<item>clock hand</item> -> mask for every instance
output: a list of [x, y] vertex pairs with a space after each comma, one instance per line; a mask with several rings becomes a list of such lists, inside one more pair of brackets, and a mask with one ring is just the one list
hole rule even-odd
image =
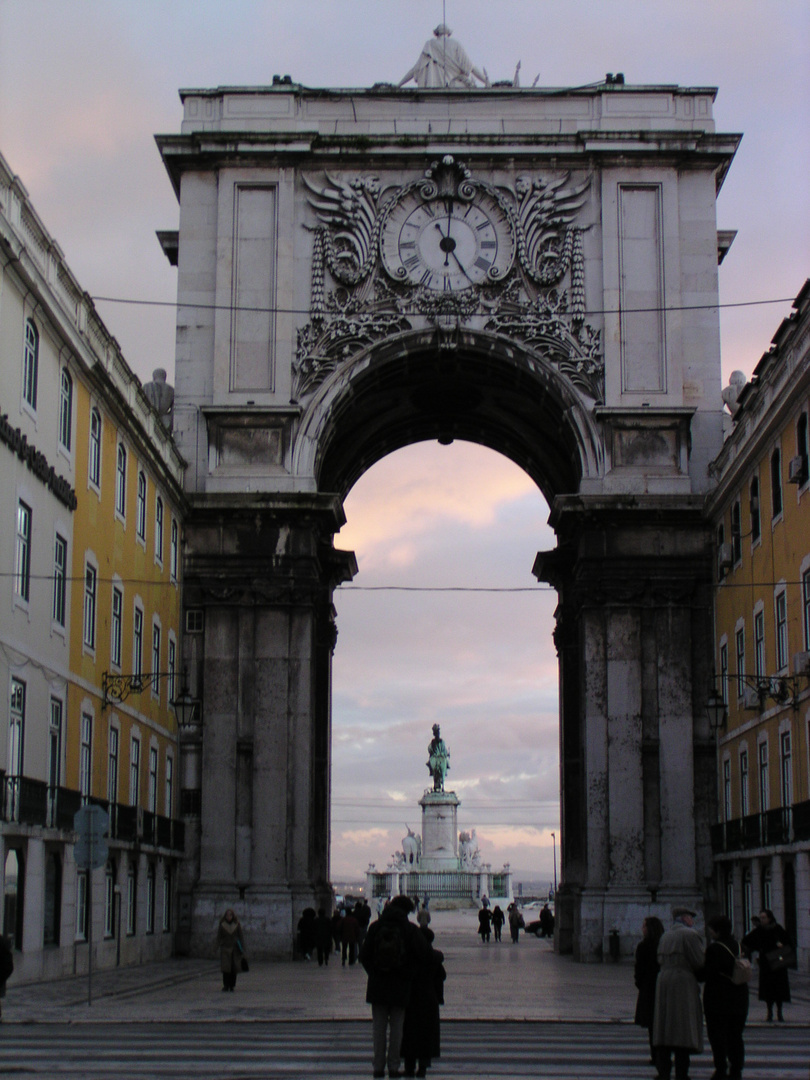
[[442, 238], [440, 242], [440, 248], [445, 254], [445, 261], [444, 266], [449, 266], [449, 257], [450, 253], [454, 253], [456, 243], [450, 234], [450, 224], [448, 220], [448, 233], [445, 235], [441, 227], [441, 223], [437, 221], [434, 224], [439, 231]]
[[476, 284], [473, 280], [469, 275], [467, 271], [455, 253], [455, 251], [451, 251], [452, 254], [461, 271], [471, 284]]

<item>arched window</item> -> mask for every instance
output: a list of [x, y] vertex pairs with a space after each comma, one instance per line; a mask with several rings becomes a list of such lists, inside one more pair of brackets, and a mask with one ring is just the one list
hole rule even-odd
[[60, 390], [59, 429], [59, 442], [67, 450], [71, 450], [72, 406], [73, 381], [67, 368], [63, 368], [61, 373]]
[[155, 512], [155, 559], [162, 564], [163, 560], [163, 544], [164, 522], [164, 506], [162, 498], [159, 495], [156, 499]]
[[759, 500], [759, 490], [758, 477], [754, 476], [751, 480], [749, 492], [750, 502], [751, 526], [751, 532], [752, 544], [758, 541], [761, 536], [761, 524]]
[[800, 484], [805, 484], [810, 476], [810, 463], [808, 447], [808, 417], [806, 412], [802, 412], [799, 417], [796, 430], [797, 434], [797, 455], [801, 462], [801, 473]]
[[43, 944], [46, 946], [59, 944], [60, 937], [62, 877], [60, 856], [56, 851], [47, 852], [45, 866], [43, 927]]
[[116, 866], [114, 860], [109, 859], [105, 867], [105, 895], [104, 918], [104, 938], [114, 938], [116, 934], [116, 925], [115, 921], [116, 911], [116, 895], [115, 891], [116, 879]]
[[126, 512], [126, 483], [127, 453], [123, 443], [118, 443], [116, 475], [116, 500], [115, 504], [116, 512], [123, 517]]
[[147, 869], [147, 886], [146, 909], [146, 933], [150, 934], [154, 933], [155, 923], [155, 868], [154, 864], [150, 862]]
[[136, 527], [136, 534], [143, 541], [146, 535], [146, 514], [147, 484], [145, 475], [143, 471], [139, 471], [137, 481]]
[[778, 447], [772, 453], [770, 462], [772, 497], [772, 518], [777, 518], [782, 512], [783, 507], [782, 492], [781, 459], [781, 453]]
[[39, 333], [32, 319], [27, 319], [25, 327], [23, 381], [23, 396], [25, 401], [32, 409], [36, 409], [37, 403], [38, 361]]
[[89, 447], [88, 476], [90, 483], [96, 487], [100, 487], [101, 463], [101, 416], [98, 408], [92, 408], [90, 418], [90, 434]]

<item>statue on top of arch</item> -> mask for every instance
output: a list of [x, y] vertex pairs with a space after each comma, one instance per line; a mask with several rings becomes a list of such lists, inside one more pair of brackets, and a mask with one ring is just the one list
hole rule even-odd
[[417, 61], [399, 83], [400, 87], [413, 79], [419, 88], [470, 88], [476, 86], [475, 79], [485, 86], [490, 86], [490, 81], [485, 69], [481, 70], [474, 66], [461, 44], [456, 39], [451, 40], [452, 31], [446, 24], [442, 23], [433, 30], [434, 37], [426, 42]]
[[433, 792], [443, 792], [446, 775], [449, 770], [449, 758], [450, 754], [446, 744], [440, 734], [440, 728], [439, 724], [433, 724], [433, 738], [428, 747], [429, 761], [426, 763], [433, 779]]

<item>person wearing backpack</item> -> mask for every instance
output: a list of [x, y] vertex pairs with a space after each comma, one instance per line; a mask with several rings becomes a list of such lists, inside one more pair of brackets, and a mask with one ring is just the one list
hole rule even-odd
[[389, 1077], [398, 1077], [405, 1010], [409, 1001], [416, 971], [427, 963], [429, 950], [427, 942], [418, 927], [407, 918], [414, 906], [407, 896], [396, 896], [369, 929], [360, 951], [359, 960], [368, 975], [366, 1001], [372, 1008], [373, 1046], [373, 1077], [384, 1077], [387, 1060]]
[[[732, 935], [731, 921], [724, 915], [715, 915], [707, 921], [707, 934], [709, 941], [705, 953], [705, 984], [703, 1002], [707, 1031], [715, 1066], [713, 1080], [740, 1080], [744, 1063], [744, 1049], [743, 1032], [748, 1014], [749, 994], [747, 982], [741, 980], [746, 973], [736, 971], [741, 954], [740, 946]], [[747, 973], [750, 979], [750, 966]]]
[[[5, 997], [6, 991], [6, 982], [13, 972], [14, 968], [13, 953], [9, 939], [4, 935], [0, 934], [0, 1000]], [[0, 1020], [2, 1017], [2, 1010], [0, 1005]]]

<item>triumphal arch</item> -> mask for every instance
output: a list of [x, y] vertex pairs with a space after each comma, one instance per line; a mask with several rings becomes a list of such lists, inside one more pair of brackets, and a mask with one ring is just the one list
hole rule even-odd
[[180, 939], [191, 951], [209, 951], [216, 914], [234, 905], [256, 952], [287, 953], [301, 908], [323, 902], [329, 891], [331, 658], [336, 639], [333, 591], [356, 572], [354, 555], [334, 548], [345, 496], [362, 473], [386, 454], [418, 440], [470, 440], [497, 450], [525, 469], [548, 500], [558, 545], [538, 554], [532, 572], [559, 591], [555, 643], [559, 658], [562, 833], [559, 945], [582, 959], [600, 959], [614, 929], [629, 950], [645, 914], [705, 901], [711, 873], [709, 830], [715, 800], [714, 749], [708, 727], [710, 540], [700, 509], [722, 433], [715, 200], [739, 139], [714, 133], [712, 89], [628, 85], [614, 77], [584, 89], [561, 90], [435, 77], [440, 53], [420, 85], [312, 90], [278, 77], [271, 86], [182, 91], [182, 132], [157, 139], [180, 205], [179, 233], [160, 234], [168, 255], [179, 263], [175, 436], [188, 465], [186, 483], [191, 509], [184, 533], [185, 658], [200, 711], [184, 734], [183, 797], [192, 849], [180, 891]]

